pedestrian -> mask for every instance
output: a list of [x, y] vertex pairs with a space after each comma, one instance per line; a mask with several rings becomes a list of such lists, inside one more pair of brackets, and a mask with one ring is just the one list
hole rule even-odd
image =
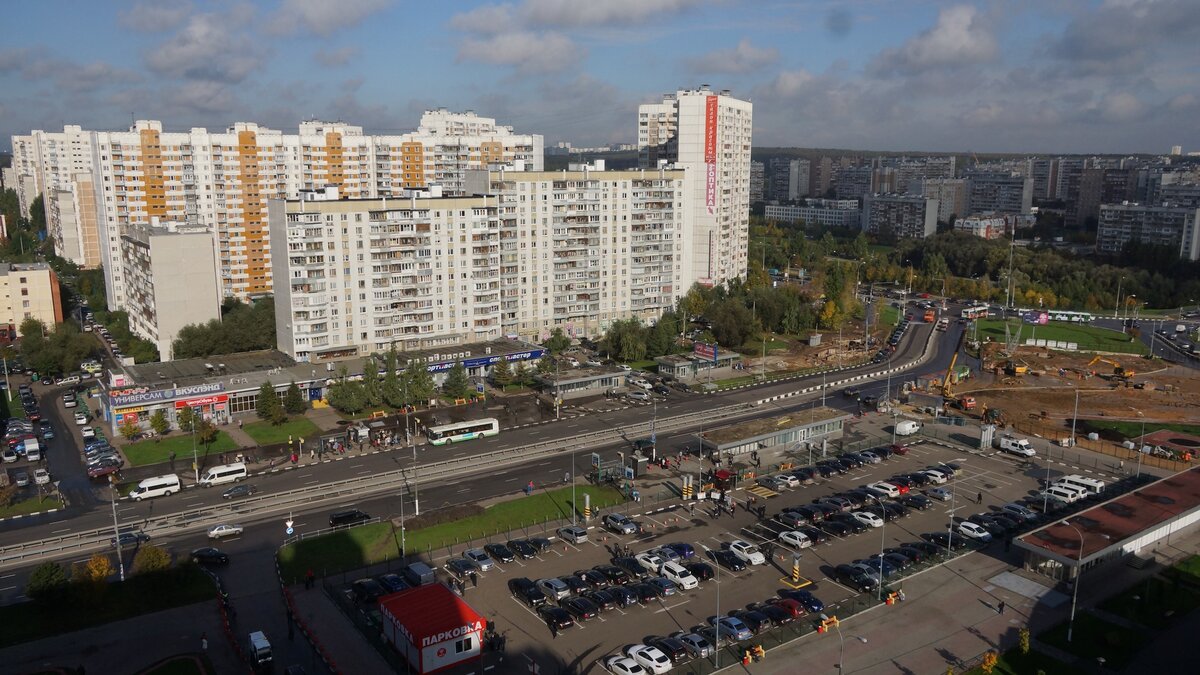
[[977, 495], [977, 504], [982, 504], [983, 496], [981, 491]]
[[475, 571], [471, 571], [470, 576], [473, 588], [477, 588], [478, 584], [478, 575]]
[[241, 418], [240, 420], [239, 418], [238, 423], [239, 430], [242, 430], [244, 421]]
[[903, 589], [899, 589], [898, 592], [898, 597], [901, 602], [905, 601], [906, 597], [904, 592]]
[[296, 464], [298, 461], [298, 456], [297, 454], [294, 450], [291, 454], [290, 459], [292, 464]]
[[315, 585], [315, 574], [311, 568], [307, 570], [305, 578], [305, 585], [306, 589], [312, 589]]
[[695, 509], [695, 502], [693, 501], [689, 503], [689, 515], [694, 515]]
[[553, 621], [549, 622], [552, 635], [552, 639], [556, 639], [558, 634], [557, 624]]
[[206, 633], [202, 633], [201, 638], [201, 646], [202, 652], [207, 652], [208, 642], [206, 635]]
[[1003, 600], [998, 603], [997, 610], [998, 614], [1003, 614], [1005, 610], [1006, 606], [1006, 604]]

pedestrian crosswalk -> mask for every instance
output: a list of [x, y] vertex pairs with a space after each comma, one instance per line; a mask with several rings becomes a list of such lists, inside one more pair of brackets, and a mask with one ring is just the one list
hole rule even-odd
[[755, 485], [755, 486], [747, 488], [747, 492], [763, 498], [769, 498], [779, 496], [779, 493], [763, 486]]

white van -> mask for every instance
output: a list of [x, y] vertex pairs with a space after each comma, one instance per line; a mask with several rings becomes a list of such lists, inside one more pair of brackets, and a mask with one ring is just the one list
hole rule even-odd
[[1097, 495], [1102, 493], [1105, 488], [1105, 483], [1097, 479], [1088, 478], [1080, 475], [1068, 475], [1054, 481], [1053, 485], [1058, 486], [1062, 486], [1081, 491], [1089, 495]]
[[660, 570], [660, 574], [674, 583], [682, 590], [691, 590], [698, 587], [698, 581], [694, 575], [686, 568], [674, 561], [670, 561], [663, 564]]
[[216, 485], [244, 480], [248, 477], [247, 466], [243, 463], [240, 462], [231, 464], [214, 466], [206, 470], [200, 479], [198, 484], [202, 487], [209, 487]]
[[31, 462], [37, 462], [41, 461], [42, 455], [42, 450], [37, 439], [25, 439], [23, 443], [25, 458]]
[[1036, 453], [1031, 444], [1027, 439], [1021, 438], [1008, 434], [1004, 434], [996, 438], [994, 445], [1002, 451], [1025, 457], [1034, 457]]
[[1073, 488], [1063, 486], [1053, 485], [1038, 495], [1065, 504], [1071, 504], [1083, 497], [1083, 493]]
[[898, 436], [906, 436], [914, 434], [921, 428], [921, 424], [915, 421], [909, 420], [896, 422], [895, 429], [895, 434]]
[[137, 501], [148, 498], [170, 495], [181, 491], [182, 485], [178, 475], [170, 474], [146, 479], [139, 482], [136, 488], [130, 492], [129, 497]]

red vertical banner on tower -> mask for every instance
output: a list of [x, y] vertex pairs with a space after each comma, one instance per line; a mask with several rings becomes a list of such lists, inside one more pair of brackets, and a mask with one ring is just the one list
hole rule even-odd
[[717, 190], [717, 133], [718, 111], [718, 96], [707, 96], [706, 100], [705, 123], [705, 141], [704, 156], [706, 175], [706, 201], [707, 211], [709, 215], [715, 214], [715, 210]]

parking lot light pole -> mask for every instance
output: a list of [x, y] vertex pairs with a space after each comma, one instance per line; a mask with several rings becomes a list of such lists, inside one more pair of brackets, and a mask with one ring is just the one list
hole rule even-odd
[[878, 599], [882, 603], [883, 578], [884, 580], [883, 567], [884, 559], [883, 559], [885, 543], [886, 517], [887, 512], [881, 500], [878, 496], [870, 495], [879, 505], [883, 514], [881, 518], [883, 522], [881, 526], [881, 540], [879, 556], [879, 572]]
[[109, 476], [110, 490], [111, 488], [110, 498], [112, 509], [114, 533], [116, 544], [118, 563], [120, 581], [125, 582], [125, 571], [123, 561], [123, 553], [120, 538], [120, 532], [117, 518], [116, 499], [116, 474], [112, 472]]
[[[840, 630], [840, 623], [834, 623], [839, 637], [839, 652], [838, 673], [841, 675], [844, 671], [844, 638]], [[863, 644], [867, 644], [867, 639], [862, 636], [851, 636], [863, 643]]]
[[1082, 574], [1082, 559], [1084, 540], [1082, 533], [1078, 528], [1066, 520], [1061, 520], [1058, 524], [1071, 527], [1079, 537], [1080, 541], [1080, 547], [1077, 559], [1079, 563], [1073, 583], [1073, 596], [1067, 635], [1067, 642], [1071, 644], [1073, 632], [1073, 627], [1076, 611], [1078, 592]]

